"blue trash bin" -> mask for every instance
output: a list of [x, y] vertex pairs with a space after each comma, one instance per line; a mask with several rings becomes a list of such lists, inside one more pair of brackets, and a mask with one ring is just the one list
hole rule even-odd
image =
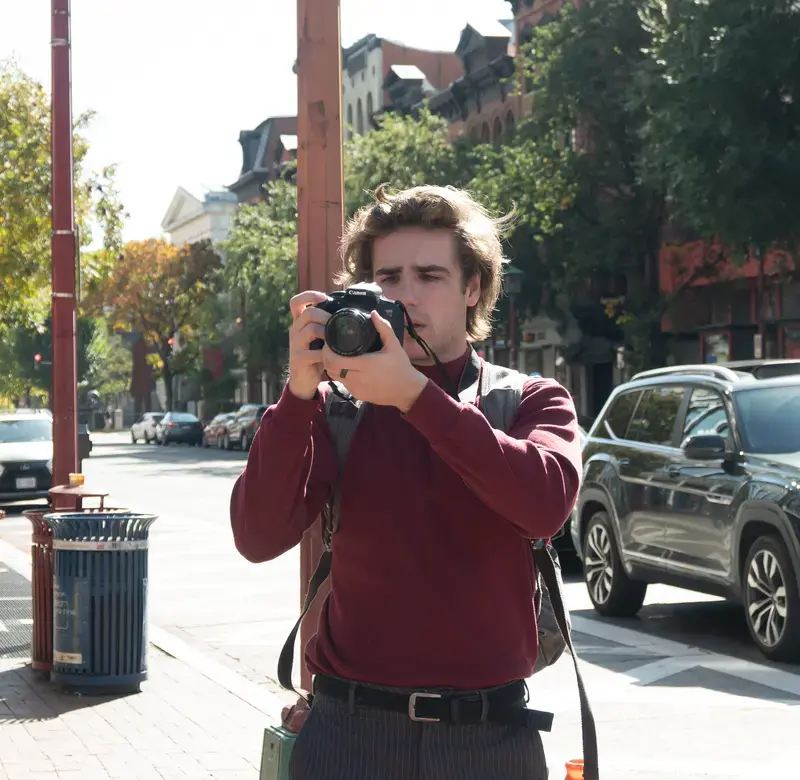
[[141, 682], [147, 678], [147, 634], [148, 532], [156, 516], [117, 511], [50, 513], [43, 518], [53, 532], [54, 569], [53, 634], [53, 662], [51, 681], [64, 687], [95, 693], [126, 693], [139, 691]]

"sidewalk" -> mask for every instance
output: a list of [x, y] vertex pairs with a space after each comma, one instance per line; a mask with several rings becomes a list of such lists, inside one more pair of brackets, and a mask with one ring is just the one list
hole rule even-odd
[[274, 722], [281, 702], [267, 696], [253, 706], [214, 680], [214, 662], [207, 663], [207, 673], [150, 645], [148, 681], [143, 684], [141, 693], [122, 697], [92, 697], [60, 692], [43, 676], [27, 666], [30, 649], [30, 584], [19, 571], [23, 558], [12, 563], [0, 561], [0, 780], [104, 780], [108, 778], [135, 778], [139, 780], [257, 780], [259, 772], [263, 728]]

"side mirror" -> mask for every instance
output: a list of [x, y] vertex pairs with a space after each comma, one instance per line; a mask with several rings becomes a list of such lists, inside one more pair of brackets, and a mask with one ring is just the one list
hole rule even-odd
[[722, 436], [714, 434], [692, 436], [686, 440], [682, 448], [685, 455], [688, 459], [699, 460], [712, 460], [723, 459], [726, 455], [726, 438]]

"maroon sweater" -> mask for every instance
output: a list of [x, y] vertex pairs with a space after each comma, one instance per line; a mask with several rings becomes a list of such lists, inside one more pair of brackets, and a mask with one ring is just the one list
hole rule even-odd
[[[531, 675], [537, 652], [537, 631], [533, 595], [534, 572], [527, 538], [550, 538], [560, 529], [573, 507], [580, 483], [581, 461], [576, 415], [570, 395], [553, 380], [537, 378], [526, 382], [517, 416], [508, 434], [493, 429], [474, 405], [456, 402], [441, 389], [437, 369], [421, 369], [431, 380], [406, 416], [393, 407], [369, 406], [352, 440], [344, 472], [339, 532], [334, 536], [330, 594], [323, 607], [318, 630], [305, 651], [310, 671], [389, 686], [471, 689], [493, 686]], [[294, 547], [319, 515], [329, 495], [336, 470], [335, 454], [323, 410], [324, 399], [304, 401], [285, 390], [279, 402], [268, 409], [252, 444], [246, 467], [236, 484], [230, 505], [236, 547], [250, 562], [268, 561]], [[457, 381], [466, 363], [466, 356], [446, 366]]]

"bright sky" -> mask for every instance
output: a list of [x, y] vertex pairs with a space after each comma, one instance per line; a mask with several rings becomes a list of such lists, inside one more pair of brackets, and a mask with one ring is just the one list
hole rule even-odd
[[[296, 56], [296, 0], [72, 0], [73, 76], [73, 114], [90, 108], [98, 113], [89, 134], [92, 147], [89, 164], [94, 170], [111, 163], [119, 164], [119, 182], [125, 206], [130, 214], [125, 239], [139, 239], [162, 234], [160, 224], [178, 185], [199, 193], [235, 182], [242, 162], [237, 134], [271, 116], [296, 112], [296, 79], [291, 70]], [[348, 45], [369, 32], [421, 48], [454, 51], [466, 22], [512, 18], [507, 0], [356, 0], [341, 0], [343, 45]], [[0, 0], [0, 60], [14, 57], [24, 70], [50, 88], [50, 0]]]

